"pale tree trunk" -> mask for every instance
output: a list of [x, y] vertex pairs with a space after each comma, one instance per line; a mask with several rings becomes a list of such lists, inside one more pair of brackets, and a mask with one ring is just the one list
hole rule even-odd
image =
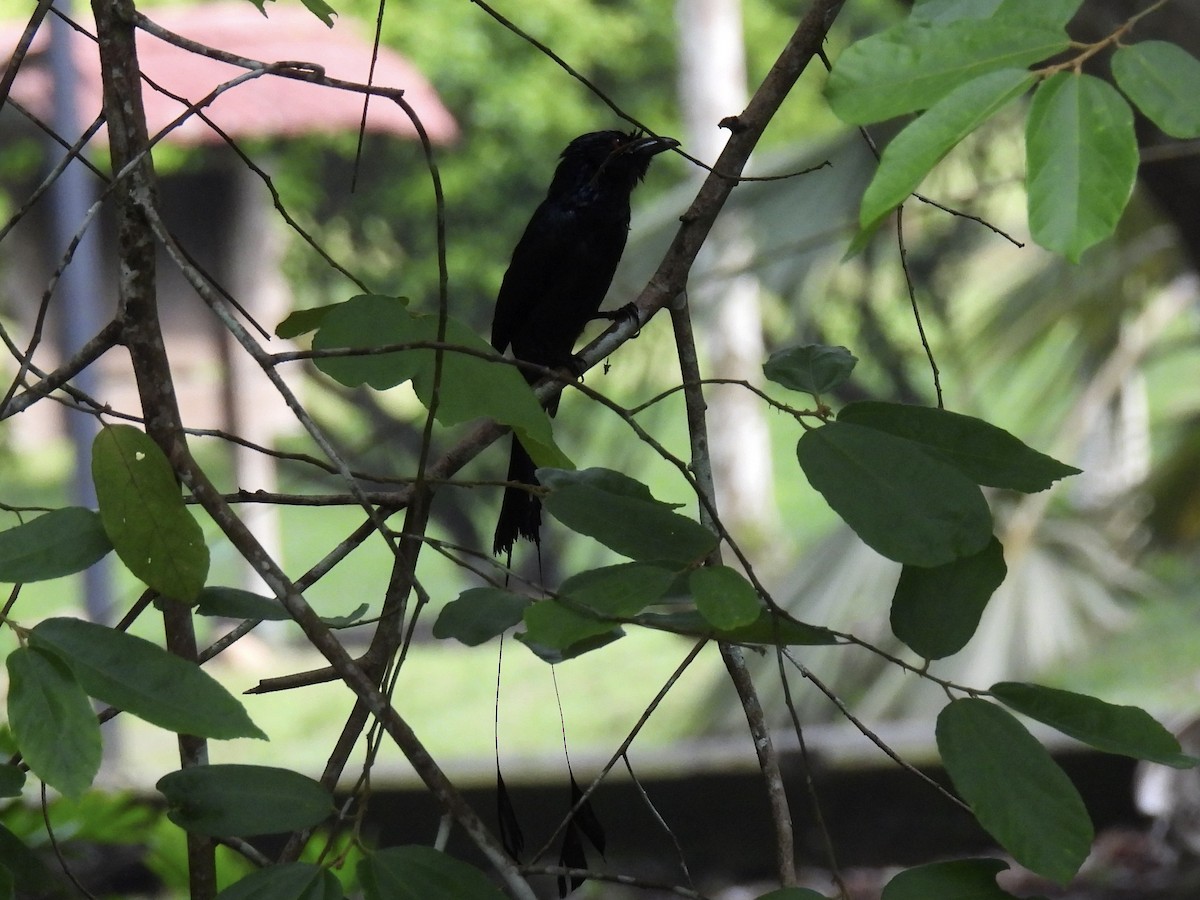
[[[741, 379], [758, 385], [764, 356], [758, 280], [746, 271], [755, 250], [743, 216], [728, 209], [719, 217], [693, 272], [689, 294], [704, 332], [700, 342], [708, 356], [708, 377]], [[723, 118], [741, 113], [747, 101], [746, 78], [740, 0], [678, 0], [675, 7], [680, 49], [680, 95], [687, 150], [707, 163], [716, 159], [728, 135], [717, 125]], [[715, 386], [706, 391], [710, 409], [710, 446], [717, 497], [723, 520], [737, 537], [752, 541], [770, 534], [777, 522], [768, 430], [763, 405], [750, 392], [736, 386]]]

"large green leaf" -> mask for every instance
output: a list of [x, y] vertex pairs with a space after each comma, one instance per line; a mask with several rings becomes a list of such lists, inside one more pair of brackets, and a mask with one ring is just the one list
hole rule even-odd
[[886, 557], [907, 564], [931, 567], [980, 552], [992, 537], [991, 513], [979, 487], [948, 462], [916, 442], [878, 430], [839, 420], [805, 432], [798, 442], [797, 457], [808, 480], [863, 541]]
[[938, 862], [917, 866], [897, 873], [883, 889], [881, 900], [950, 900], [1011, 900], [1013, 896], [996, 885], [995, 876], [1008, 868], [1008, 864], [997, 859], [963, 859]]
[[1148, 713], [1137, 707], [1110, 704], [1090, 696], [1029, 683], [1003, 682], [992, 685], [989, 692], [998, 700], [1014, 710], [1053, 727], [1065, 734], [1102, 751], [1143, 759], [1179, 768], [1195, 767], [1200, 760], [1182, 753], [1178, 740]]
[[806, 392], [816, 396], [826, 393], [845, 382], [850, 376], [858, 360], [846, 347], [811, 344], [788, 348], [774, 352], [763, 365], [763, 371], [766, 378], [791, 390]]
[[986, 74], [960, 85], [938, 101], [888, 143], [882, 155], [879, 166], [863, 197], [860, 213], [860, 227], [871, 229], [912, 193], [935, 165], [955, 146], [1001, 109], [1033, 86], [1036, 77], [1026, 69], [1008, 68]]
[[1031, 493], [1046, 489], [1059, 479], [1079, 473], [1079, 469], [1065, 464], [1029, 447], [1007, 431], [980, 419], [938, 408], [873, 401], [862, 401], [849, 404], [838, 414], [838, 421], [863, 425], [917, 442], [936, 451], [977, 484]]
[[140, 429], [127, 425], [111, 425], [103, 428], [93, 442], [92, 473], [103, 527], [122, 561], [135, 576], [165, 596], [182, 601], [191, 601], [203, 587], [209, 568], [209, 552], [199, 525], [184, 504], [178, 483], [169, 462], [159, 447]]
[[678, 573], [671, 568], [635, 562], [604, 567], [579, 573], [565, 580], [557, 593], [573, 603], [586, 607], [601, 616], [621, 618], [633, 616], [661, 598], [676, 579]]
[[925, 659], [938, 659], [957, 653], [973, 636], [989, 599], [1002, 582], [1007, 572], [1001, 544], [994, 536], [981, 552], [932, 568], [926, 568], [906, 565], [903, 569], [892, 600], [890, 618], [893, 634]]
[[1116, 82], [1129, 99], [1165, 133], [1178, 138], [1195, 138], [1200, 136], [1200, 62], [1177, 44], [1163, 41], [1144, 41], [1118, 48], [1112, 59], [1111, 68]]
[[69, 665], [88, 695], [171, 731], [218, 739], [253, 737], [266, 739], [266, 735], [251, 721], [241, 703], [197, 665], [172, 654], [149, 641], [93, 623], [73, 618], [50, 618], [38, 624], [29, 632], [32, 645], [50, 650]]
[[1062, 28], [1003, 19], [967, 19], [945, 22], [905, 22], [850, 45], [835, 62], [826, 90], [831, 107], [842, 120], [852, 124], [868, 124], [930, 107], [957, 87], [993, 71], [1023, 67], [1047, 58], [1067, 48], [1069, 40]]
[[171, 772], [159, 779], [156, 786], [168, 802], [167, 814], [173, 823], [191, 832], [218, 837], [270, 834], [302, 829], [317, 825], [334, 812], [332, 796], [319, 782], [291, 770], [264, 766], [221, 764], [196, 766]]
[[277, 600], [238, 588], [214, 586], [204, 588], [197, 597], [195, 612], [199, 615], [240, 619], [254, 619], [266, 621], [286, 621], [292, 617]]
[[452, 898], [456, 900], [504, 900], [504, 895], [477, 869], [446, 854], [429, 847], [412, 845], [385, 849], [369, 855], [359, 864], [357, 872], [367, 900], [433, 900], [437, 898]]
[[1084, 250], [1111, 235], [1131, 195], [1139, 159], [1131, 109], [1115, 88], [1097, 77], [1062, 71], [1045, 81], [1036, 91], [1030, 107], [1026, 128], [1027, 182], [1030, 230], [1036, 242], [1077, 262]]
[[467, 589], [442, 609], [433, 627], [433, 636], [440, 639], [453, 638], [468, 646], [477, 646], [499, 635], [522, 620], [523, 613], [531, 602], [528, 598], [508, 591], [488, 587]]
[[963, 698], [949, 703], [938, 716], [936, 731], [938, 750], [955, 788], [971, 808], [980, 824], [1022, 865], [1063, 885], [1071, 879], [1088, 855], [1094, 831], [1085, 806], [1073, 784], [1040, 743], [1006, 710], [983, 699]]
[[80, 507], [68, 507], [50, 511], [26, 523], [0, 532], [0, 582], [23, 583], [52, 579], [86, 570], [113, 549], [96, 512]]
[[599, 616], [574, 609], [557, 600], [550, 599], [534, 603], [525, 610], [523, 616], [526, 632], [516, 635], [525, 643], [561, 652], [586, 640], [608, 634], [615, 630], [614, 622], [603, 620]]
[[45, 782], [67, 796], [77, 797], [90, 786], [100, 766], [102, 750], [100, 728], [87, 696], [68, 666], [51, 653], [44, 652], [35, 647], [19, 647], [6, 658], [9, 676], [8, 709], [9, 723], [24, 759], [35, 774]]
[[838, 636], [825, 628], [782, 618], [764, 608], [753, 622], [741, 626], [725, 629], [715, 628], [699, 611], [691, 610], [669, 613], [646, 613], [637, 617], [635, 621], [648, 627], [694, 637], [704, 637], [736, 644], [789, 645], [832, 645], [840, 643]]
[[[447, 426], [486, 416], [513, 427], [536, 463], [566, 468], [572, 464], [553, 441], [549, 419], [515, 366], [449, 350], [442, 354], [442, 371], [436, 419]], [[360, 294], [326, 312], [312, 343], [315, 350], [360, 349], [397, 344], [437, 341], [438, 317], [409, 311], [403, 299]], [[428, 409], [435, 385], [435, 350], [415, 349], [380, 354], [322, 358], [315, 362], [324, 373], [350, 387], [366, 384], [380, 391], [411, 380], [418, 398]], [[484, 354], [495, 354], [492, 348], [463, 323], [451, 318], [447, 323], [445, 342]]]
[[543, 502], [546, 509], [571, 530], [591, 537], [618, 553], [634, 560], [665, 561], [685, 567], [701, 560], [717, 545], [716, 536], [698, 523], [673, 511], [670, 506], [654, 499], [644, 485], [618, 472], [595, 468], [576, 472], [540, 469], [537, 473], [540, 482], [551, 490]]
[[710, 566], [694, 570], [689, 579], [689, 586], [699, 612], [716, 629], [730, 630], [748, 626], [757, 621], [763, 611], [763, 606], [753, 585], [739, 572], [727, 566]]
[[219, 893], [216, 900], [339, 900], [345, 895], [338, 880], [327, 868], [306, 862], [295, 862], [261, 869], [243, 878]]

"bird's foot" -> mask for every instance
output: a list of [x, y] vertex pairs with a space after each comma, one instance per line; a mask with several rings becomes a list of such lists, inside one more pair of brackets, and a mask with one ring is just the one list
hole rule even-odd
[[632, 301], [615, 310], [609, 311], [601, 311], [592, 316], [592, 320], [603, 320], [620, 323], [629, 322], [639, 326], [632, 337], [637, 337], [640, 333], [640, 318], [638, 309]]

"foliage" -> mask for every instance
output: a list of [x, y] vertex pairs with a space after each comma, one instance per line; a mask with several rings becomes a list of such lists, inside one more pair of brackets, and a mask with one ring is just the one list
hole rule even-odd
[[[410, 729], [390, 694], [429, 598], [417, 574], [418, 557], [428, 545], [485, 582], [440, 605], [433, 636], [477, 647], [510, 632], [537, 657], [556, 664], [603, 649], [635, 628], [671, 632], [718, 651], [736, 674], [741, 646], [755, 649], [809, 676], [788, 650], [792, 646], [859, 647], [904, 666], [860, 635], [793, 617], [762, 583], [757, 566], [723, 525], [709, 479], [703, 428], [693, 428], [690, 459], [677, 457], [628, 410], [587, 385], [574, 385], [587, 399], [611, 412], [676, 472], [701, 509], [695, 519], [629, 474], [612, 468], [571, 469], [539, 402], [564, 385], [552, 377], [535, 391], [438, 298], [438, 313], [417, 313], [400, 298], [364, 293], [288, 317], [276, 330], [293, 338], [313, 333], [311, 358], [324, 375], [344, 386], [384, 391], [411, 383], [427, 438], [481, 417], [492, 421], [437, 459], [426, 440], [413, 470], [373, 480], [352, 470], [299, 400], [289, 394], [293, 411], [367, 520], [302, 578], [288, 578], [191, 455], [177, 420], [161, 335], [128, 308], [154, 299], [129, 283], [114, 325], [135, 354], [145, 427], [106, 423], [93, 444], [91, 472], [99, 511], [62, 507], [0, 533], [0, 578], [16, 583], [52, 580], [85, 570], [111, 553], [147, 588], [121, 629], [21, 608], [16, 589], [2, 614], [19, 643], [9, 655], [9, 719], [16, 755], [0, 772], [0, 793], [17, 797], [29, 775], [84, 804], [101, 761], [101, 735], [90, 699], [179, 735], [185, 766], [157, 780], [171, 822], [187, 833], [193, 876], [214, 867], [209, 839], [293, 833], [284, 855], [220, 891], [223, 898], [258, 896], [333, 899], [347, 895], [329, 860], [300, 859], [309, 832], [332, 817], [352, 835], [356, 876], [366, 897], [501, 896], [482, 871], [434, 847], [373, 847], [360, 828], [379, 742], [394, 742], [514, 896], [532, 897], [519, 856], [519, 823], [501, 798], [501, 837], [479, 819]], [[937, 748], [961, 802], [1018, 863], [1061, 884], [1075, 876], [1092, 846], [1093, 825], [1073, 784], [1013, 713], [1026, 715], [1099, 750], [1186, 768], [1197, 763], [1143, 710], [1030, 683], [1000, 682], [987, 690], [932, 675], [928, 663], [961, 652], [1008, 572], [988, 490], [1037, 495], [1080, 472], [981, 418], [915, 404], [840, 399], [859, 359], [848, 348], [809, 342], [775, 352], [763, 366], [770, 387], [757, 396], [788, 418], [800, 471], [831, 508], [868, 546], [904, 567], [891, 600], [891, 629], [925, 664], [909, 668], [948, 700], [937, 718]], [[832, 110], [855, 125], [921, 112], [888, 146], [863, 200], [858, 223], [865, 233], [880, 225], [949, 150], [1031, 89], [1025, 139], [1030, 227], [1039, 243], [1073, 260], [1116, 228], [1132, 188], [1137, 164], [1130, 106], [1114, 87], [1077, 69], [1090, 50], [1073, 46], [1064, 28], [1080, 0], [1050, 0], [1036, 10], [1008, 0], [926, 1], [906, 20], [847, 48], [829, 78]], [[265, 738], [240, 701], [204, 672], [191, 627], [195, 614], [244, 616], [243, 635], [264, 619], [293, 618], [330, 669], [262, 689], [333, 678], [345, 684], [373, 722], [353, 814], [336, 812], [329, 791], [347, 764], [348, 748], [335, 748], [321, 783], [288, 768], [198, 764], [203, 739]], [[511, 586], [513, 570], [429, 534], [430, 507], [466, 461], [504, 431], [511, 427], [538, 458], [544, 505], [556, 524], [628, 560], [574, 571], [558, 585]], [[370, 604], [371, 647], [353, 659], [334, 630], [351, 621], [321, 618], [303, 593], [369, 537], [387, 542], [394, 572]], [[1177, 109], [1196, 79], [1195, 61], [1170, 46], [1132, 44], [1114, 56], [1114, 76], [1126, 97], [1173, 135], [1200, 135], [1200, 122]], [[601, 86], [633, 76], [605, 60], [621, 58], [639, 18], [633, 5], [573, 3], [528, 12], [531, 28], [540, 17], [590, 17], [557, 52], [577, 56]], [[986, 900], [1010, 896], [994, 884], [997, 860], [964, 860], [911, 868], [893, 877], [886, 900], [954, 893]], [[271, 585], [271, 599], [211, 583], [209, 547], [179, 485]], [[606, 874], [588, 867], [580, 834], [604, 853], [605, 831], [572, 773], [571, 810], [561, 824], [560, 885]], [[170, 236], [156, 227], [151, 174], [132, 162], [119, 194], [124, 226], [173, 249]], [[286, 360], [263, 353], [193, 266], [179, 266], [246, 352], [269, 373]], [[4, 829], [0, 893], [39, 875], [23, 835]], [[162, 612], [170, 651], [124, 630], [153, 600]], [[24, 383], [28, 365], [6, 398], [6, 419], [59, 386]], [[548, 114], [541, 105], [517, 106], [512, 120], [493, 121], [494, 142]], [[703, 419], [703, 385], [686, 374], [696, 363], [684, 341], [679, 349], [690, 412]], [[476, 47], [470, 30], [454, 39], [500, 74], [505, 57]], [[420, 257], [455, 253], [424, 230], [409, 249]], [[761, 753], [771, 752], [752, 694], [741, 694]], [[549, 65], [502, 32], [518, 69]], [[762, 900], [808, 900], [821, 894], [785, 885]], [[113, 412], [100, 398], [73, 398], [104, 422]], [[365, 482], [404, 483], [380, 500], [366, 496]], [[686, 282], [686, 264], [663, 274], [681, 281], [654, 309], [664, 309]], [[137, 271], [136, 242], [128, 241], [120, 264]], [[465, 177], [451, 195], [465, 198], [482, 183]], [[664, 63], [642, 62], [633, 74], [651, 79]], [[482, 166], [471, 178], [498, 181], [501, 169]], [[425, 184], [398, 179], [409, 203]], [[582, 126], [568, 113], [555, 126], [569, 134]], [[1134, 16], [1104, 44], [1121, 41], [1139, 16]], [[352, 740], [366, 727], [356, 716], [347, 727]], [[467, 65], [461, 88], [482, 77]], [[622, 758], [640, 723], [612, 758]], [[217, 895], [215, 876], [199, 894]]]

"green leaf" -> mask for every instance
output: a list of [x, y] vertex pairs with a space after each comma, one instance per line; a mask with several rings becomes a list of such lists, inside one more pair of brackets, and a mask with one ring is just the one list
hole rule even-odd
[[266, 739], [266, 735], [252, 722], [239, 701], [197, 665], [172, 654], [147, 640], [82, 620], [70, 618], [50, 618], [38, 624], [29, 632], [32, 645], [50, 650], [67, 663], [88, 695], [170, 731], [220, 739], [251, 737]]
[[504, 896], [480, 870], [430, 847], [412, 845], [388, 848], [369, 855], [359, 864], [357, 872], [367, 900], [430, 900], [434, 898], [453, 898], [457, 900], [504, 900]]
[[164, 596], [181, 601], [192, 601], [203, 587], [209, 568], [209, 552], [199, 525], [186, 507], [170, 464], [161, 450], [144, 432], [130, 425], [104, 426], [93, 442], [92, 472], [103, 527], [122, 561], [133, 574]]
[[938, 748], [953, 785], [972, 810], [980, 824], [1022, 865], [1061, 884], [1067, 884], [1087, 857], [1094, 832], [1084, 804], [1073, 784], [1040, 743], [1009, 713], [997, 705], [981, 699], [968, 698], [951, 701], [938, 716], [936, 734]]
[[954, 21], [964, 19], [986, 19], [993, 15], [1002, 0], [915, 0], [908, 20], [910, 24]]
[[15, 896], [15, 879], [5, 864], [0, 864], [0, 900], [12, 900]]
[[[0, 798], [17, 797], [21, 795], [26, 780], [25, 773], [18, 766], [5, 764], [0, 766]], [[11, 702], [11, 676], [9, 694]]]
[[205, 587], [198, 596], [195, 610], [196, 614], [213, 617], [224, 617], [236, 619], [253, 619], [267, 621], [285, 621], [291, 618], [287, 611], [277, 600], [240, 589], [229, 587]]
[[697, 611], [688, 610], [672, 613], [648, 613], [637, 617], [637, 623], [653, 628], [687, 636], [704, 637], [736, 644], [791, 645], [805, 645], [814, 646], [839, 644], [840, 640], [834, 633], [825, 628], [780, 618], [769, 610], [762, 610], [753, 623], [730, 629], [716, 629]]
[[760, 896], [757, 900], [829, 900], [826, 896], [809, 889], [803, 888], [789, 887], [774, 890]]
[[321, 306], [294, 311], [278, 324], [275, 330], [275, 335], [284, 339], [291, 339], [318, 329], [329, 312], [341, 304], [330, 304]]
[[156, 786], [168, 802], [167, 816], [178, 826], [192, 832], [216, 837], [261, 835], [304, 829], [317, 825], [334, 811], [331, 794], [316, 781], [292, 770], [262, 766], [221, 764], [196, 766], [172, 772], [160, 778]]
[[8, 656], [7, 665], [10, 682], [8, 700], [9, 723], [26, 762], [38, 777], [67, 796], [78, 797], [90, 786], [99, 769], [102, 751], [100, 728], [87, 696], [68, 667], [55, 656], [33, 647], [19, 647]]
[[914, 867], [897, 873], [883, 889], [881, 900], [951, 900], [1012, 900], [1013, 896], [999, 888], [994, 878], [997, 874], [1009, 868], [1007, 863], [994, 859], [964, 859], [938, 862]]
[[1198, 764], [1200, 760], [1182, 753], [1178, 740], [1148, 713], [1137, 707], [1110, 704], [1090, 696], [1028, 683], [1002, 682], [993, 685], [989, 690], [992, 695], [1011, 709], [1051, 726], [1063, 733], [1102, 751], [1155, 762], [1178, 768], [1190, 768]]
[[948, 22], [905, 22], [852, 44], [837, 59], [825, 90], [833, 111], [848, 124], [868, 124], [930, 107], [958, 86], [996, 70], [1024, 67], [1045, 59], [1069, 47], [1069, 40], [1062, 28], [995, 19], [965, 19]]
[[689, 585], [700, 614], [717, 629], [729, 630], [747, 626], [755, 622], [764, 611], [756, 590], [742, 574], [727, 566], [710, 566], [693, 571], [689, 579]]
[[763, 366], [764, 377], [788, 389], [808, 393], [815, 396], [826, 393], [847, 381], [858, 360], [846, 347], [811, 344], [784, 349], [773, 353]]
[[334, 24], [333, 17], [337, 15], [336, 10], [322, 0], [302, 0], [305, 7], [318, 18], [328, 27], [332, 28]]
[[[568, 468], [572, 463], [553, 442], [549, 418], [515, 366], [448, 350], [442, 354], [442, 374], [436, 420], [446, 427], [485, 416], [512, 427], [537, 464]], [[362, 294], [336, 306], [326, 314], [313, 341], [313, 349], [364, 348], [437, 341], [438, 316], [410, 312], [402, 299]], [[319, 369], [349, 388], [365, 384], [382, 391], [411, 380], [417, 396], [427, 409], [431, 403], [435, 379], [435, 350], [414, 349], [373, 355], [322, 358], [315, 361]], [[464, 324], [451, 318], [447, 323], [445, 342], [487, 355], [494, 355], [494, 349]]]
[[80, 507], [67, 507], [48, 512], [27, 523], [0, 532], [0, 582], [21, 583], [47, 580], [84, 571], [113, 549], [96, 512]]
[[939, 659], [959, 652], [973, 636], [989, 599], [1002, 582], [1007, 572], [1001, 544], [994, 536], [981, 552], [931, 569], [906, 565], [903, 569], [892, 600], [890, 616], [891, 628], [896, 637], [925, 659]]
[[1111, 66], [1117, 84], [1129, 99], [1166, 134], [1179, 138], [1200, 138], [1200, 104], [1196, 101], [1200, 93], [1200, 61], [1177, 44], [1163, 41], [1143, 41], [1135, 44], [1120, 47], [1113, 56]]
[[1027, 0], [1002, 0], [995, 12], [995, 18], [1000, 19], [1008, 18], [1015, 22], [1027, 25], [1037, 25], [1062, 29], [1067, 26], [1082, 4], [1083, 0], [1040, 0], [1036, 3], [1032, 3]]
[[537, 475], [540, 482], [551, 491], [542, 501], [546, 509], [571, 530], [591, 537], [618, 553], [631, 559], [645, 561], [664, 561], [683, 569], [701, 560], [716, 546], [717, 537], [697, 522], [673, 511], [669, 505], [653, 499], [645, 486], [617, 472], [601, 469], [572, 472], [538, 469]]
[[907, 199], [934, 166], [957, 144], [1005, 106], [1030, 88], [1036, 77], [1026, 69], [1010, 68], [988, 73], [955, 88], [899, 133], [885, 148], [878, 168], [864, 195], [860, 211], [860, 228], [869, 229]]
[[488, 587], [466, 590], [442, 609], [433, 627], [433, 636], [440, 639], [453, 638], [468, 646], [477, 646], [499, 635], [522, 620], [523, 613], [531, 601], [527, 598], [511, 592]]
[[991, 513], [978, 486], [951, 465], [916, 442], [884, 432], [839, 420], [805, 432], [798, 442], [797, 456], [808, 481], [867, 544], [884, 556], [906, 564], [933, 567], [979, 552], [992, 538]]
[[1046, 80], [1034, 94], [1026, 126], [1027, 180], [1030, 231], [1036, 242], [1077, 262], [1084, 250], [1111, 235], [1131, 195], [1139, 159], [1131, 109], [1115, 88], [1094, 76], [1061, 72]]
[[1029, 447], [1007, 431], [977, 418], [937, 408], [872, 401], [850, 403], [838, 414], [838, 421], [862, 425], [917, 442], [935, 451], [977, 484], [1031, 493], [1049, 488], [1056, 480], [1081, 472]]
[[523, 619], [527, 631], [517, 636], [524, 642], [560, 652], [587, 639], [610, 633], [614, 630], [614, 623], [571, 608], [559, 601], [551, 599], [533, 603], [524, 611]]
[[600, 616], [624, 618], [637, 614], [663, 596], [677, 578], [677, 572], [669, 568], [641, 563], [628, 563], [589, 570], [572, 576], [564, 581], [557, 593], [574, 603], [588, 608]]
[[261, 869], [243, 878], [219, 893], [216, 900], [339, 900], [345, 896], [338, 879], [327, 869], [310, 862], [294, 862]]

